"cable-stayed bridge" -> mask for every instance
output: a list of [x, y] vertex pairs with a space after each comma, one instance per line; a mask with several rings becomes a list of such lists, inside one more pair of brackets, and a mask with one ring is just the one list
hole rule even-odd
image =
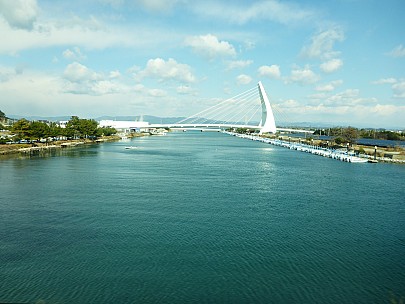
[[278, 131], [312, 133], [312, 131], [304, 130], [281, 128], [277, 128], [272, 108], [265, 90], [260, 81], [257, 86], [235, 96], [222, 101], [206, 109], [172, 124], [152, 124], [149, 126], [153, 128], [192, 129], [215, 129], [244, 128], [258, 130], [260, 134], [267, 133], [275, 133]]

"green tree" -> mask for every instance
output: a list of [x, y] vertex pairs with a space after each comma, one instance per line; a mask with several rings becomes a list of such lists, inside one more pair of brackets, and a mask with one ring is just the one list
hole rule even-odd
[[113, 135], [117, 133], [117, 130], [115, 128], [107, 127], [102, 127], [97, 129], [97, 135], [95, 136], [99, 137], [104, 136], [108, 136]]
[[78, 116], [72, 116], [70, 120], [67, 122], [65, 130], [65, 133], [67, 137], [72, 137], [72, 138], [76, 137], [80, 137], [80, 120]]
[[344, 140], [340, 137], [336, 137], [334, 140], [337, 145], [341, 145], [339, 144], [343, 143]]
[[60, 127], [57, 123], [53, 122], [52, 121], [49, 125], [49, 136], [52, 137], [57, 137], [65, 135], [64, 129]]
[[387, 131], [387, 134], [386, 135], [388, 140], [400, 140], [401, 138], [399, 134], [391, 131]]
[[31, 136], [29, 136], [33, 139], [38, 139], [45, 138], [50, 136], [50, 129], [47, 123], [38, 121], [34, 121], [30, 123], [31, 132]]
[[31, 137], [31, 129], [30, 122], [27, 120], [23, 118], [14, 123], [11, 130], [13, 133], [17, 134], [18, 137], [22, 139], [29, 138]]
[[97, 131], [98, 125], [96, 121], [92, 119], [81, 119], [77, 116], [72, 116], [68, 123], [67, 122], [65, 133], [66, 131], [66, 136], [71, 137], [82, 138], [86, 138], [90, 137], [97, 136]]
[[79, 130], [82, 136], [86, 138], [95, 136], [97, 135], [97, 131], [98, 125], [96, 121], [92, 119], [81, 119], [79, 123]]
[[344, 129], [342, 133], [343, 139], [347, 142], [352, 144], [353, 143], [358, 139], [358, 131], [357, 129], [352, 127], [347, 127], [349, 128]]

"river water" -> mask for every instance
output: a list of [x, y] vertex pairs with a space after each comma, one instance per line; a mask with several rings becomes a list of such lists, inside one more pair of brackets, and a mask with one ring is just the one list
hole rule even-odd
[[389, 303], [405, 296], [405, 166], [389, 164], [357, 164], [347, 163], [217, 133], [187, 132], [108, 143], [58, 151], [47, 157], [1, 159], [0, 165], [0, 302], [40, 303]]

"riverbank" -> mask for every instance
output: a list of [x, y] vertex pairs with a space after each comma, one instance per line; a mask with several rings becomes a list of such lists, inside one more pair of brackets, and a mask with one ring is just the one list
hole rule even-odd
[[265, 138], [275, 139], [279, 139], [285, 142], [293, 144], [304, 144], [308, 145], [312, 147], [339, 150], [344, 150], [350, 153], [355, 154], [362, 158], [366, 158], [371, 160], [375, 158], [377, 161], [384, 162], [392, 163], [405, 164], [405, 149], [401, 147], [373, 146], [357, 144], [353, 144], [348, 146], [340, 145], [331, 146], [332, 143], [326, 140], [317, 139], [313, 139], [309, 140], [285, 136], [275, 136], [261, 135]]
[[[0, 144], [0, 156], [16, 156], [23, 155], [27, 156], [34, 155], [39, 155], [40, 153], [50, 151], [54, 149], [59, 149], [72, 147], [76, 147], [81, 145], [94, 144], [105, 142], [117, 141], [123, 139], [123, 137], [118, 135], [113, 135], [109, 136], [105, 136], [94, 140], [90, 139], [63, 140], [45, 143], [39, 142], [33, 143], [11, 144]], [[149, 136], [149, 133], [131, 133], [124, 137], [127, 138], [133, 138], [138, 137]]]
[[37, 154], [43, 152], [49, 151], [53, 149], [59, 149], [78, 146], [88, 144], [93, 144], [112, 141], [120, 140], [120, 136], [107, 136], [94, 140], [88, 139], [66, 140], [56, 141], [45, 143], [37, 142], [39, 143], [9, 144], [4, 144], [0, 145], [0, 155], [28, 155]]

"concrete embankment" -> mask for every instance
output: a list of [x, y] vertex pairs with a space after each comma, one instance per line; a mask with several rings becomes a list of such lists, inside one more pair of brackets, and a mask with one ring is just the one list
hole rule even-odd
[[[374, 155], [360, 154], [353, 151], [349, 151], [344, 148], [338, 149], [326, 148], [315, 145], [310, 145], [303, 143], [299, 142], [287, 141], [281, 139], [269, 138], [253, 135], [240, 134], [231, 132], [224, 132], [227, 134], [256, 141], [258, 141], [269, 144], [308, 153], [333, 159], [348, 162], [359, 163], [374, 162]], [[377, 162], [378, 161], [394, 163], [405, 164], [405, 160], [394, 159], [387, 157], [376, 157]]]

